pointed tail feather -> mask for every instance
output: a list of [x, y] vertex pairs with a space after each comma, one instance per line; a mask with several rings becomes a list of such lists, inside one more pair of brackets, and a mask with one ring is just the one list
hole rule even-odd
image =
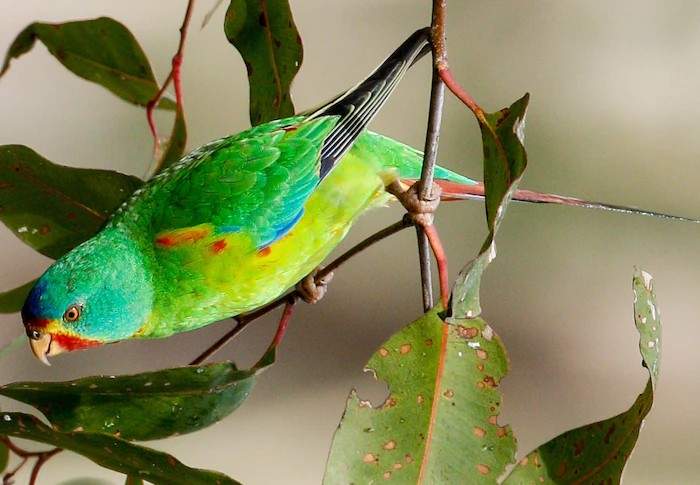
[[[571, 197], [544, 193], [523, 189], [518, 189], [512, 198], [517, 201], [533, 203], [555, 204], [626, 213], [687, 222], [700, 223], [698, 219], [691, 218], [631, 207], [587, 200]], [[483, 183], [465, 184], [442, 180], [435, 180], [442, 189], [442, 200], [449, 201], [472, 199], [483, 199], [485, 195]], [[405, 181], [410, 185], [415, 181]]]

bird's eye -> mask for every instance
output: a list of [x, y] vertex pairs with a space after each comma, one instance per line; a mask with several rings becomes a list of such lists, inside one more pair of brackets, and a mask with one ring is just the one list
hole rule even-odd
[[77, 305], [71, 305], [65, 312], [63, 316], [64, 321], [69, 322], [75, 322], [80, 316], [81, 312], [81, 308]]

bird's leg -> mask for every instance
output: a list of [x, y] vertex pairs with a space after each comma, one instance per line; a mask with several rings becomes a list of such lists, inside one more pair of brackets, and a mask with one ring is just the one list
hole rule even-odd
[[446, 255], [437, 231], [434, 225], [434, 213], [440, 203], [441, 187], [433, 182], [430, 200], [420, 199], [417, 182], [407, 188], [397, 178], [385, 187], [386, 191], [397, 198], [407, 211], [408, 216], [416, 226], [420, 226], [423, 230], [427, 237], [434, 255], [438, 268], [441, 299], [442, 305], [446, 308], [448, 303], [449, 285]]
[[301, 280], [296, 286], [296, 291], [301, 299], [305, 302], [310, 304], [314, 304], [321, 300], [324, 297], [327, 290], [327, 286], [333, 278], [333, 272], [325, 274], [319, 278], [317, 278], [317, 274], [321, 271], [322, 267], [318, 267], [311, 273]]

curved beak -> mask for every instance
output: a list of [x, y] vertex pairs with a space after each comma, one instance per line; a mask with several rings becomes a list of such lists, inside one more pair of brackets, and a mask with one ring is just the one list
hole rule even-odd
[[51, 334], [47, 333], [37, 333], [29, 337], [29, 341], [31, 349], [36, 358], [49, 367], [51, 365], [47, 357], [50, 355], [51, 350], [52, 338]]

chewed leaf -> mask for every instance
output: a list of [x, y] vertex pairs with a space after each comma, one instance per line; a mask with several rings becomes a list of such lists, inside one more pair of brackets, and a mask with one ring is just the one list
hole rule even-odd
[[489, 113], [479, 120], [482, 136], [484, 160], [484, 178], [486, 217], [489, 233], [477, 257], [468, 263], [460, 272], [456, 280], [451, 306], [452, 316], [472, 318], [479, 315], [481, 311], [479, 296], [481, 277], [485, 268], [496, 256], [495, 236], [508, 204], [527, 166], [527, 156], [524, 146], [524, 131], [526, 112], [530, 96], [527, 94], [510, 106], [494, 113]]
[[35, 282], [35, 280], [31, 281], [13, 289], [0, 293], [0, 313], [12, 313], [19, 312], [28, 294]]
[[[30, 24], [17, 36], [7, 51], [2, 69], [0, 69], [0, 77], [8, 71], [11, 61], [30, 51], [37, 40], [43, 43], [52, 55], [74, 74], [104, 87], [119, 97], [131, 103], [144, 106], [154, 97], [159, 88], [145, 53], [129, 30], [122, 24], [110, 18], [102, 17], [94, 19], [53, 24], [38, 22]], [[174, 109], [176, 105], [171, 99], [162, 99], [159, 108]]]
[[140, 179], [113, 171], [75, 168], [54, 164], [24, 145], [1, 145], [0, 150], [0, 220], [22, 241], [44, 255], [55, 259], [95, 234], [103, 225], [107, 219], [142, 183]]
[[97, 432], [120, 436], [124, 439], [142, 441], [158, 439], [199, 430], [221, 420], [238, 408], [251, 392], [256, 374], [272, 362], [266, 362], [247, 370], [238, 370], [231, 362], [192, 367], [175, 368], [128, 376], [106, 376], [88, 377], [73, 381], [49, 383], [33, 382], [15, 383], [0, 387], [0, 394], [36, 407], [47, 417], [57, 431], [69, 431], [77, 429], [88, 432]]
[[447, 325], [434, 310], [393, 335], [372, 357], [367, 366], [378, 378], [387, 382], [390, 394], [380, 407], [375, 408], [352, 392], [348, 400], [343, 418], [334, 437], [323, 484], [380, 483], [389, 480], [394, 483], [494, 483], [507, 464], [514, 460], [515, 442], [509, 427], [499, 425], [498, 418], [501, 396], [498, 386], [507, 369], [507, 358], [500, 340], [482, 319], [456, 320]]
[[645, 366], [649, 371], [649, 379], [643, 392], [636, 400], [629, 410], [612, 418], [571, 430], [553, 439], [527, 455], [504, 481], [504, 485], [521, 485], [539, 483], [552, 485], [566, 483], [619, 483], [626, 463], [635, 446], [644, 419], [652, 407], [655, 383], [658, 376], [661, 340], [661, 327], [650, 275], [637, 269], [633, 278], [635, 323], [640, 333], [640, 348]]
[[646, 272], [637, 268], [633, 277], [634, 303], [634, 312], [635, 324], [640, 334], [640, 340], [639, 345], [645, 367], [649, 370], [652, 386], [656, 386], [660, 368], [661, 348], [661, 327], [660, 316], [653, 288], [652, 277]]
[[117, 437], [99, 433], [71, 432], [64, 433], [54, 430], [35, 417], [24, 413], [0, 413], [0, 434], [43, 443], [75, 452], [106, 468], [142, 479], [157, 485], [234, 485], [239, 483], [218, 472], [192, 468], [185, 465], [171, 455], [145, 447], [132, 444]]
[[268, 121], [294, 115], [294, 109], [290, 92], [291, 84], [301, 65], [303, 54], [301, 39], [294, 23], [288, 0], [270, 0], [263, 2], [256, 0], [231, 0], [225, 18], [224, 29], [227, 39], [240, 53], [245, 63], [249, 79], [250, 93], [250, 119], [253, 126]]

